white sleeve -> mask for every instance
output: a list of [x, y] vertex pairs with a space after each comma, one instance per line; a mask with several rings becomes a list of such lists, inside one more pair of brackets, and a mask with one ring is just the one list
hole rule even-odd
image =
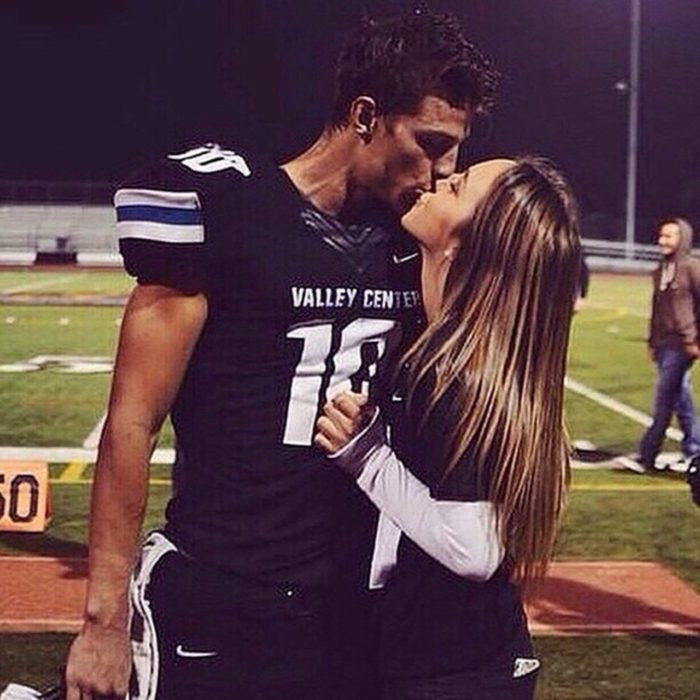
[[330, 459], [355, 477], [358, 485], [383, 514], [395, 523], [401, 531], [432, 557], [458, 575], [480, 581], [486, 581], [494, 574], [504, 557], [504, 551], [497, 534], [496, 519], [493, 505], [486, 501], [467, 502], [439, 500], [432, 497], [429, 488], [410, 472], [402, 463], [386, 441], [383, 424], [377, 410], [368, 426], [342, 449], [331, 455]]
[[0, 695], [0, 700], [34, 700], [42, 697], [39, 692], [27, 686], [10, 683]]

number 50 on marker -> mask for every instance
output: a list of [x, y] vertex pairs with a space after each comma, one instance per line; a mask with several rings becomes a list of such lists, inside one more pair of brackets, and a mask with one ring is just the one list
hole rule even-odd
[[0, 466], [0, 531], [29, 532], [42, 532], [48, 524], [47, 514], [49, 499], [48, 465], [44, 462], [1, 461]]

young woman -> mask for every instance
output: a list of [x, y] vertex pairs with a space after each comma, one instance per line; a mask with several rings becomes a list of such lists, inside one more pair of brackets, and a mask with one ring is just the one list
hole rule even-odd
[[398, 419], [391, 421], [391, 447], [379, 413], [361, 395], [345, 393], [330, 400], [317, 424], [316, 444], [348, 471], [381, 511], [372, 562], [370, 587], [385, 588], [378, 602], [380, 658], [384, 700], [485, 700], [532, 698], [539, 661], [534, 658], [520, 593], [521, 587], [543, 573], [550, 558], [564, 502], [569, 466], [563, 423], [563, 385], [570, 323], [575, 299], [581, 253], [574, 199], [562, 176], [543, 160], [530, 158], [485, 162], [439, 183], [435, 193], [426, 193], [403, 218], [403, 225], [418, 241], [422, 255], [422, 290], [428, 326], [407, 353], [396, 390], [404, 399]]

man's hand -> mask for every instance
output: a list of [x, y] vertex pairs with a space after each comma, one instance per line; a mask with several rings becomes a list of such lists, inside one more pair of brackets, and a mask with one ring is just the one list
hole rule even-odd
[[314, 440], [314, 444], [328, 454], [335, 453], [349, 443], [356, 434], [363, 428], [373, 411], [373, 407], [365, 395], [351, 392], [343, 392], [326, 403], [323, 410], [324, 414], [318, 420], [316, 426], [317, 431]]
[[113, 698], [124, 698], [127, 694], [131, 669], [131, 651], [128, 630], [124, 629], [108, 628], [89, 621], [73, 642], [68, 655], [66, 670], [66, 700], [96, 700], [102, 696]]
[[696, 359], [700, 358], [700, 346], [696, 343], [691, 343], [684, 346], [684, 350], [687, 356], [692, 359]]

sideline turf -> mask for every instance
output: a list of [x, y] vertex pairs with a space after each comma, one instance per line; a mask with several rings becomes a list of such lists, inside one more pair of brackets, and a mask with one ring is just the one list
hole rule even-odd
[[[576, 380], [642, 411], [649, 412], [654, 372], [646, 355], [645, 342], [650, 285], [646, 277], [593, 274], [587, 306], [574, 318], [568, 375]], [[105, 405], [109, 375], [67, 375], [48, 369], [29, 374], [0, 374], [0, 445], [27, 446], [79, 446], [94, 427]], [[26, 360], [37, 355], [56, 354], [109, 356], [113, 354], [122, 309], [118, 307], [21, 306], [0, 304], [0, 364]], [[624, 452], [633, 451], [642, 431], [641, 426], [572, 392], [566, 391], [566, 419], [572, 439], [588, 439], [598, 447]], [[61, 298], [83, 294], [127, 293], [132, 283], [121, 271], [4, 271], [0, 269], [0, 291], [35, 284], [42, 286], [35, 291]], [[667, 449], [677, 449], [677, 444], [668, 443]], [[700, 405], [700, 393], [695, 393]]]
[[[668, 483], [677, 488], [680, 479], [606, 472], [575, 473], [571, 501], [557, 550], [558, 558], [650, 559], [665, 563], [700, 591], [700, 510], [692, 506], [685, 491], [638, 491], [627, 487]], [[700, 658], [699, 638], [657, 637], [600, 637], [588, 638], [537, 638], [535, 644], [544, 662], [537, 700], [603, 699], [696, 700]], [[649, 412], [653, 375], [644, 344], [651, 286], [648, 278], [593, 274], [587, 307], [574, 318], [569, 376], [639, 410]], [[109, 381], [108, 375], [60, 377], [44, 371], [31, 376], [0, 375], [0, 445], [80, 445], [101, 414]], [[0, 363], [25, 359], [40, 354], [112, 354], [120, 308], [24, 307], [4, 304], [0, 309]], [[53, 486], [55, 521], [44, 535], [0, 535], [0, 553], [76, 556], [83, 552], [88, 490], [86, 485], [64, 484]], [[49, 684], [64, 658], [70, 635], [0, 635], [0, 686], [9, 680]], [[600, 448], [632, 452], [644, 428], [579, 396], [566, 392], [567, 422], [572, 439], [587, 439]], [[21, 284], [42, 283], [41, 294], [126, 294], [131, 283], [121, 272], [79, 273], [68, 280], [63, 272], [43, 273], [0, 271], [0, 292]], [[152, 485], [146, 527], [158, 525], [169, 487]], [[667, 442], [666, 449], [677, 449], [677, 443]], [[159, 468], [158, 478], [167, 475]]]
[[[700, 663], [700, 638], [667, 636], [649, 637], [552, 637], [535, 639], [535, 647], [542, 664], [535, 700], [662, 700], [698, 700], [697, 680]], [[0, 635], [0, 688], [11, 681], [43, 687], [54, 682], [58, 668], [63, 664], [72, 636], [63, 634], [43, 635]]]
[[[680, 477], [651, 477], [608, 471], [584, 472], [578, 471], [573, 474], [573, 487], [565, 520], [556, 551], [556, 557], [563, 559], [608, 559], [661, 561], [700, 591], [700, 549], [697, 545], [700, 528], [700, 509], [692, 504], [685, 489], [674, 491], [629, 491], [622, 488], [626, 485], [682, 484]], [[33, 535], [0, 533], [0, 554], [43, 554], [55, 556], [77, 556], [85, 540], [89, 484], [76, 484], [53, 482], [51, 486], [55, 518], [47, 533]], [[145, 528], [150, 529], [161, 524], [164, 505], [170, 493], [169, 484], [151, 484]], [[167, 467], [153, 468], [153, 474], [161, 483], [167, 476]], [[51, 467], [52, 475], [58, 474], [63, 467]], [[585, 490], [586, 486], [594, 486], [596, 490]]]
[[0, 294], [14, 296], [35, 294], [62, 297], [70, 295], [126, 295], [133, 286], [133, 281], [121, 268], [109, 269], [95, 269], [60, 267], [54, 270], [25, 268], [21, 269], [0, 269]]

